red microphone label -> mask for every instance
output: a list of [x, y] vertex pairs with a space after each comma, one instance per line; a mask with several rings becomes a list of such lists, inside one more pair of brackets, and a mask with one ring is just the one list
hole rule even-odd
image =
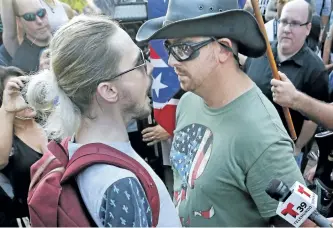
[[296, 218], [296, 217], [299, 213], [293, 209], [294, 207], [295, 206], [291, 203], [288, 203], [288, 204], [285, 209], [282, 210], [281, 213], [282, 214], [286, 216], [287, 215], [289, 215], [295, 218]]
[[313, 212], [316, 208], [317, 200], [318, 197], [312, 192], [304, 186], [297, 181], [291, 188], [292, 194], [287, 198], [285, 202], [280, 202], [277, 209], [276, 213], [291, 224], [296, 227], [301, 226], [304, 222]]

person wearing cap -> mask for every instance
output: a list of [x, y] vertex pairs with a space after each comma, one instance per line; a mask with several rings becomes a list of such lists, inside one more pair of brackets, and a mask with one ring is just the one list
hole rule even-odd
[[253, 227], [287, 225], [276, 216], [277, 201], [270, 198], [264, 191], [272, 178], [279, 179], [291, 186], [296, 181], [305, 183], [293, 157], [293, 142], [286, 131], [276, 110], [251, 79], [241, 69], [237, 58], [238, 53], [255, 58], [262, 56], [266, 50], [266, 43], [255, 18], [249, 12], [238, 8], [237, 0], [194, 0], [190, 2], [181, 0], [170, 0], [166, 16], [149, 20], [142, 25], [138, 31], [136, 38], [139, 43], [157, 39], [165, 39], [164, 45], [169, 54], [169, 65], [175, 69], [182, 89], [188, 92], [182, 96], [177, 107], [176, 124], [170, 157], [174, 175], [174, 201], [183, 226], [218, 227]]

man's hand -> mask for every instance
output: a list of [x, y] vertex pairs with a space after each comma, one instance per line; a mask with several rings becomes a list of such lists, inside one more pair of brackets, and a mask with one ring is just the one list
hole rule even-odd
[[166, 132], [166, 130], [159, 125], [156, 126], [147, 128], [142, 131], [143, 139], [144, 142], [147, 142], [147, 146], [151, 146], [161, 141], [166, 140], [171, 136]]
[[271, 90], [273, 94], [273, 101], [283, 107], [288, 107], [294, 109], [296, 109], [296, 102], [298, 94], [297, 90], [290, 80], [288, 79], [286, 75], [280, 72], [279, 71], [280, 78], [281, 76], [281, 82], [280, 80], [272, 79], [271, 82], [271, 86], [272, 84]]
[[307, 172], [304, 176], [305, 179], [311, 183], [313, 183], [313, 179], [316, 171], [317, 165], [313, 167], [309, 170]]

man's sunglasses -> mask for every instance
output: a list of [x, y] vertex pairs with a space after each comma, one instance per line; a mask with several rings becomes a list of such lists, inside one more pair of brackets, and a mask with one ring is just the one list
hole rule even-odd
[[228, 46], [218, 41], [218, 39], [214, 37], [211, 37], [210, 39], [196, 43], [192, 43], [186, 42], [182, 43], [170, 44], [166, 41], [164, 42], [164, 46], [169, 55], [172, 54], [175, 59], [180, 62], [186, 61], [194, 59], [197, 55], [195, 55], [199, 49], [205, 46], [214, 41], [218, 42], [221, 46], [225, 48], [229, 51], [233, 53], [235, 59], [239, 62], [239, 60], [238, 56], [234, 54], [233, 50]]
[[21, 17], [25, 20], [28, 21], [35, 21], [37, 16], [40, 18], [44, 18], [46, 14], [47, 14], [46, 9], [42, 8], [40, 9], [35, 13], [26, 13], [22, 15], [18, 16]]

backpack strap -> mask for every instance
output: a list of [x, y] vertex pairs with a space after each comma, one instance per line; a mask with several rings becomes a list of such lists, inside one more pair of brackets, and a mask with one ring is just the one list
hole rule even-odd
[[29, 187], [29, 191], [33, 188], [40, 179], [44, 172], [51, 163], [52, 162], [56, 159], [61, 163], [63, 167], [66, 167], [68, 162], [68, 155], [67, 150], [63, 149], [68, 147], [68, 142], [69, 142], [71, 138], [69, 137], [63, 140], [60, 145], [58, 142], [57, 142], [53, 140], [48, 143], [47, 147], [50, 153], [47, 153], [42, 156], [48, 156], [45, 160], [43, 164], [34, 172], [31, 171], [31, 179]]
[[58, 142], [53, 140], [50, 143], [49, 141], [48, 147], [47, 145], [49, 151], [59, 160], [64, 167], [66, 167], [68, 162], [68, 153], [66, 149], [64, 148], [68, 148], [68, 144], [71, 139], [71, 137], [67, 137], [61, 141], [61, 143]]
[[134, 159], [124, 153], [119, 151], [114, 148], [104, 144], [100, 143], [92, 143], [83, 146], [78, 149], [70, 160], [67, 167], [62, 179], [61, 184], [74, 177], [78, 175], [81, 171], [90, 166], [94, 164], [107, 164], [115, 166], [126, 169], [132, 172], [136, 175], [143, 186], [148, 199], [150, 205], [152, 209], [153, 225], [155, 228], [158, 223], [159, 214], [160, 210], [160, 204], [158, 190], [156, 185], [154, 181], [146, 169], [138, 162]]

